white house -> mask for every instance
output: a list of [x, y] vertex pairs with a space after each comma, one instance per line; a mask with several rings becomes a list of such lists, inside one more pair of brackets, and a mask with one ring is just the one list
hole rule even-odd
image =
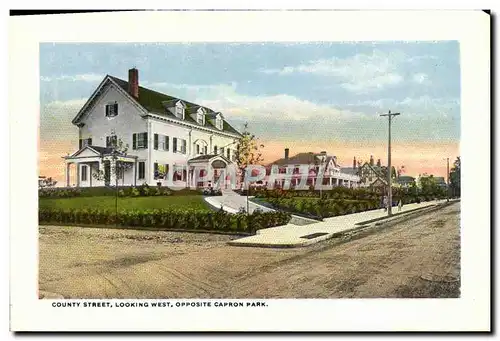
[[[104, 186], [106, 181], [96, 179], [95, 175], [101, 169], [107, 173], [107, 180], [114, 184], [117, 179], [120, 185], [140, 185], [144, 183], [155, 186], [159, 183], [166, 185], [172, 181], [183, 181], [189, 186], [196, 185], [195, 167], [198, 166], [214, 172], [210, 181], [217, 181], [223, 169], [234, 163], [236, 147], [242, 135], [229, 124], [221, 113], [199, 105], [139, 86], [139, 72], [135, 68], [129, 70], [129, 77], [128, 81], [107, 75], [71, 122], [79, 128], [79, 149], [72, 154], [64, 157], [66, 164], [66, 185], [69, 186], [71, 168], [76, 168], [77, 187]], [[112, 155], [112, 143], [119, 139], [129, 146], [126, 155]], [[118, 180], [112, 170], [116, 161], [131, 164], [117, 174]]]
[[[322, 178], [323, 185], [334, 186], [342, 186], [351, 188], [358, 187], [360, 179], [357, 175], [344, 172], [337, 162], [336, 156], [329, 156], [325, 150], [319, 153], [308, 152], [299, 153], [291, 157], [289, 155], [289, 148], [285, 148], [284, 158], [278, 159], [267, 166], [267, 173], [269, 174], [273, 166], [277, 165], [279, 173], [286, 173], [288, 169], [292, 169], [290, 184], [293, 188], [301, 182], [300, 166], [309, 165], [309, 174], [306, 185], [315, 186], [320, 174], [320, 167], [324, 167], [323, 180]], [[281, 179], [276, 181], [279, 186], [284, 186], [284, 180]]]

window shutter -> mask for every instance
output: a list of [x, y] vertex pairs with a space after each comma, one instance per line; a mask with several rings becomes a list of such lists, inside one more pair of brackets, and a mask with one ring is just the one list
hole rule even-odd
[[114, 114], [115, 116], [118, 115], [118, 104], [116, 103], [112, 106], [114, 106]]
[[146, 132], [144, 133], [142, 134], [144, 134], [145, 148], [146, 150], [148, 147], [148, 133]]
[[173, 140], [173, 152], [177, 152], [177, 138], [174, 137]]
[[155, 133], [154, 136], [154, 149], [157, 150], [158, 150], [158, 143], [159, 143], [158, 139], [158, 137], [159, 139], [158, 134]]
[[109, 117], [109, 108], [110, 110], [109, 105], [106, 105], [105, 108], [105, 116], [108, 117]]
[[165, 150], [167, 150], [168, 152], [169, 148], [169, 136], [165, 136]]
[[136, 133], [133, 133], [133, 148], [134, 150], [137, 149], [137, 138]]

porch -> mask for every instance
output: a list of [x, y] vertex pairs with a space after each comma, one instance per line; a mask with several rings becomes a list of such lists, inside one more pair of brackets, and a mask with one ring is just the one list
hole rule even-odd
[[[97, 187], [117, 184], [123, 186], [135, 186], [137, 182], [137, 167], [136, 156], [122, 155], [113, 152], [111, 148], [100, 147], [96, 146], [86, 146], [69, 156], [64, 157], [66, 165], [65, 170], [66, 182], [66, 186], [69, 187], [73, 185], [77, 187]], [[70, 181], [72, 177], [76, 178], [74, 184]]]

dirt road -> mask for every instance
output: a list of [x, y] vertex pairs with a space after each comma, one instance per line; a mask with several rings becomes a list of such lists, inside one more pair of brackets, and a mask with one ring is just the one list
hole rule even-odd
[[460, 270], [460, 203], [456, 204], [358, 239], [342, 243], [335, 239], [302, 249], [265, 249], [228, 246], [226, 242], [235, 237], [220, 235], [63, 227], [40, 226], [40, 271], [39, 284], [42, 294], [55, 293], [68, 298], [285, 298], [398, 297], [458, 297]]

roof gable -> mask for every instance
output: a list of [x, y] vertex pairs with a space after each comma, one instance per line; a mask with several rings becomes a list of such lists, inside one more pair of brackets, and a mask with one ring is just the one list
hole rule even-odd
[[147, 115], [147, 110], [142, 106], [128, 93], [128, 87], [123, 88], [122, 84], [121, 84], [115, 80], [122, 81], [111, 76], [106, 75], [103, 80], [92, 94], [84, 105], [79, 111], [75, 117], [72, 121], [73, 124], [78, 125], [84, 115], [96, 100], [101, 96], [102, 92], [106, 90], [108, 85], [112, 85], [123, 95], [137, 107]]
[[220, 154], [205, 154], [207, 155], [202, 155], [192, 158], [188, 160], [189, 163], [194, 162], [210, 162], [216, 159], [221, 159], [227, 163], [231, 163], [231, 161], [224, 156]]

